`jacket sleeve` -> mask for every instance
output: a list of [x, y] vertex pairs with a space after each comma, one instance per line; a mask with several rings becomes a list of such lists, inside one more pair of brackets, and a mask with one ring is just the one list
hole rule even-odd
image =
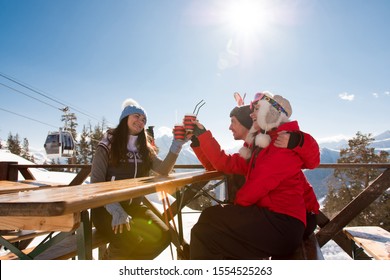
[[228, 155], [222, 150], [219, 144], [212, 135], [210, 131], [207, 131], [202, 134], [198, 136], [199, 141], [201, 150], [205, 154], [212, 165], [216, 170], [229, 174], [235, 174], [246, 175], [248, 168], [248, 164], [245, 159], [238, 154]]
[[302, 133], [302, 140], [299, 145], [292, 150], [297, 153], [302, 160], [303, 161], [303, 165], [302, 169], [313, 169], [317, 167], [320, 163], [320, 151], [319, 146], [317, 142], [310, 134], [304, 132], [300, 132]]
[[99, 145], [97, 148], [93, 158], [91, 169], [91, 183], [102, 182], [106, 181], [106, 176], [108, 165], [108, 159], [109, 159], [107, 150], [101, 146]]
[[196, 156], [200, 162], [207, 171], [215, 170], [215, 169], [211, 163], [203, 152], [199, 145], [196, 147], [192, 147], [193, 150]]
[[178, 154], [176, 154], [170, 151], [167, 155], [164, 160], [162, 160], [158, 157], [157, 156], [153, 159], [152, 164], [152, 170], [161, 175], [167, 175], [170, 173], [174, 166], [178, 157]]

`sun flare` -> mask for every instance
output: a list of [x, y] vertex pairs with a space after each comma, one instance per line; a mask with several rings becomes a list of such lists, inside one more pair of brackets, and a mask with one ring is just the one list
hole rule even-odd
[[255, 33], [260, 32], [266, 27], [270, 20], [270, 15], [268, 10], [267, 12], [267, 8], [263, 1], [249, 0], [241, 1], [234, 1], [229, 4], [226, 9], [225, 18], [226, 21], [234, 32], [236, 32], [249, 35]]

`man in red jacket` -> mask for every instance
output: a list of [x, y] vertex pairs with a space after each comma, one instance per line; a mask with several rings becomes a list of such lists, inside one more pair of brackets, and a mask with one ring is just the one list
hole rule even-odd
[[[198, 136], [201, 151], [205, 154], [215, 169], [228, 173], [246, 175], [246, 182], [237, 194], [234, 205], [220, 206], [214, 206], [204, 210], [191, 233], [191, 259], [255, 259], [273, 256], [279, 256], [291, 253], [301, 242], [306, 222], [306, 206], [303, 194], [307, 188], [311, 188], [301, 170], [306, 165], [319, 165], [313, 159], [306, 162], [291, 149], [282, 149], [274, 146], [279, 132], [286, 131], [300, 131], [296, 122], [290, 122], [288, 118], [291, 114], [291, 107], [287, 100], [277, 95], [274, 100], [270, 95], [264, 95], [256, 101], [255, 106], [262, 102], [263, 110], [256, 111], [252, 116], [255, 122], [249, 134], [252, 141], [246, 141], [253, 144], [245, 147], [240, 154], [226, 155], [212, 136], [210, 132], [205, 130], [200, 123], [194, 133]], [[263, 126], [258, 127], [257, 120], [261, 121]], [[266, 133], [258, 133], [261, 127]], [[247, 159], [241, 157], [246, 153]]]
[[[299, 131], [283, 131], [279, 133], [274, 145], [280, 148], [289, 148], [296, 152], [303, 160], [305, 164], [304, 169], [313, 169], [318, 166], [320, 161], [319, 148], [315, 139], [309, 134]], [[252, 112], [249, 105], [242, 105], [234, 107], [230, 113], [231, 123], [229, 127], [233, 134], [234, 140], [243, 140], [245, 141], [252, 126], [253, 122], [250, 115]], [[304, 197], [307, 209], [307, 216], [305, 232], [303, 238], [306, 239], [314, 231], [317, 226], [317, 216], [319, 212], [319, 206], [317, 198], [311, 185], [307, 182]], [[240, 189], [245, 182], [245, 176], [234, 174], [229, 175], [228, 196], [227, 202], [233, 203], [237, 191]], [[216, 170], [208, 159], [206, 154], [203, 153], [199, 146], [199, 142], [195, 136], [192, 139], [191, 147], [199, 160], [206, 170]], [[248, 146], [248, 144], [244, 142], [244, 147]], [[240, 152], [244, 153], [244, 148]]]

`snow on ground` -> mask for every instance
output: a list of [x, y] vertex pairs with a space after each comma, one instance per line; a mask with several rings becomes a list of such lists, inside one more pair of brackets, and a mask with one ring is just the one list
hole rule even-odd
[[[72, 180], [76, 175], [75, 173], [47, 171], [47, 170], [40, 168], [32, 168], [31, 171], [37, 181], [56, 182], [67, 184], [72, 181]], [[332, 240], [321, 248], [322, 251], [326, 260], [348, 260], [352, 259]], [[189, 208], [185, 207], [183, 210], [183, 234], [184, 238], [188, 243], [190, 240], [190, 232], [192, 227], [197, 221], [200, 213]], [[0, 149], [0, 161], [15, 161], [21, 164], [32, 164], [31, 162], [9, 152], [9, 151]], [[160, 200], [158, 194], [154, 193], [147, 196], [160, 211], [163, 212], [163, 205]], [[169, 247], [159, 255], [156, 259], [161, 260], [172, 260], [171, 249]], [[38, 244], [41, 240], [37, 238], [33, 241], [32, 245]], [[176, 249], [172, 244], [173, 255], [176, 259]], [[94, 258], [97, 259], [97, 250], [94, 250]], [[18, 179], [23, 180], [22, 176], [19, 172]], [[174, 198], [170, 196], [170, 203], [173, 203]], [[176, 228], [178, 225], [177, 217], [175, 218]], [[7, 252], [1, 251], [0, 255]], [[88, 178], [85, 183], [89, 182]]]

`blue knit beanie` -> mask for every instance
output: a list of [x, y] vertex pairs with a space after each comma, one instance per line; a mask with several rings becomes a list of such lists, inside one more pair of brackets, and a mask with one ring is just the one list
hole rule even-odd
[[144, 115], [147, 122], [147, 116], [146, 112], [135, 100], [131, 99], [127, 99], [123, 102], [122, 107], [123, 111], [122, 112], [119, 121], [120, 122], [125, 118], [130, 115], [138, 113]]

